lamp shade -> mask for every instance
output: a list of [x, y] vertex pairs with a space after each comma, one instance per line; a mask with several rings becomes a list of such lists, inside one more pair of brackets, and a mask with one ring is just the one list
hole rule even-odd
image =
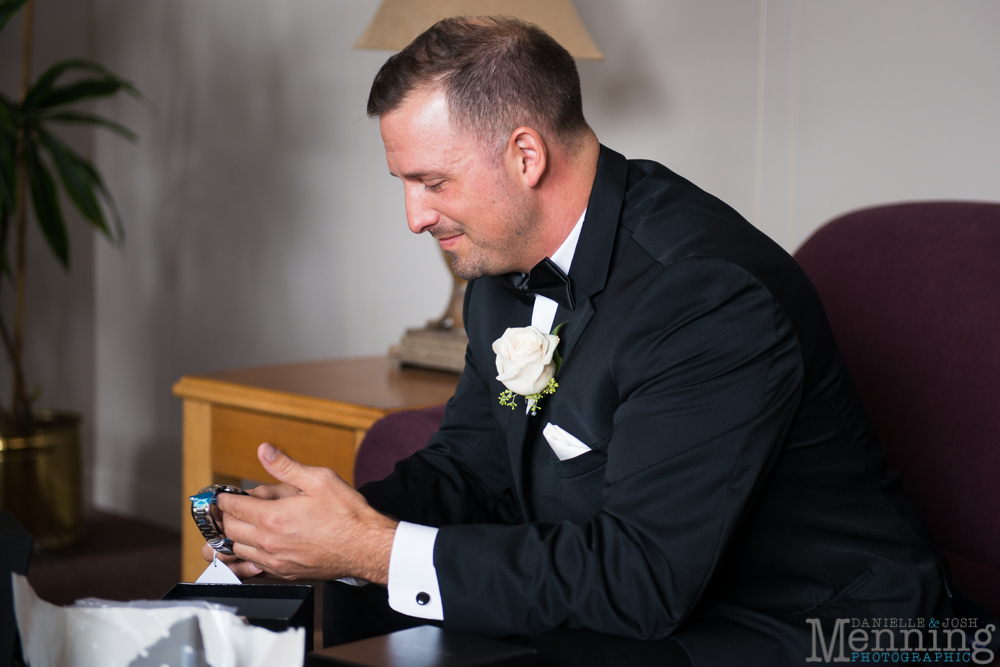
[[371, 22], [356, 43], [354, 47], [397, 51], [404, 48], [421, 33], [438, 21], [448, 17], [501, 15], [514, 17], [538, 25], [547, 32], [576, 58], [587, 59], [603, 59], [603, 55], [589, 34], [570, 0], [383, 0]]

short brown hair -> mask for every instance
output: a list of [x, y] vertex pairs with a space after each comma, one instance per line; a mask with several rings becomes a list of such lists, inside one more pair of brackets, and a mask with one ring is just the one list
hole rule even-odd
[[511, 132], [521, 125], [529, 125], [543, 134], [551, 133], [565, 144], [572, 144], [575, 137], [588, 127], [583, 114], [580, 81], [574, 58], [562, 46], [538, 26], [508, 17], [459, 17], [442, 20], [417, 37], [410, 45], [387, 60], [374, 79], [367, 104], [368, 117], [376, 118], [396, 110], [411, 92], [425, 86], [443, 85], [453, 121], [476, 134], [479, 140], [499, 148], [496, 160], [501, 155]]

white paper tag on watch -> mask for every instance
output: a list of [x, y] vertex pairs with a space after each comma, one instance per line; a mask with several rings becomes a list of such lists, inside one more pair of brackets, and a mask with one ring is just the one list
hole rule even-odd
[[577, 438], [560, 427], [550, 422], [543, 429], [542, 434], [553, 451], [560, 460], [569, 460], [590, 451], [592, 449]]
[[213, 584], [241, 584], [241, 581], [224, 562], [220, 560], [216, 557], [194, 583]]

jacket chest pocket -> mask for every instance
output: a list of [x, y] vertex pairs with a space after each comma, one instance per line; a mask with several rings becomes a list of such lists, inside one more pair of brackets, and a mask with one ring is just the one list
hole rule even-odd
[[533, 468], [533, 503], [537, 519], [541, 521], [569, 521], [582, 524], [601, 509], [603, 482], [607, 460], [606, 441], [595, 444], [591, 450], [569, 459], [559, 460], [542, 437], [536, 443], [537, 448]]
[[603, 469], [607, 462], [607, 455], [603, 447], [608, 443], [605, 442], [580, 455], [564, 460], [553, 459], [551, 463], [558, 477], [564, 480], [572, 479], [583, 476], [597, 469]]

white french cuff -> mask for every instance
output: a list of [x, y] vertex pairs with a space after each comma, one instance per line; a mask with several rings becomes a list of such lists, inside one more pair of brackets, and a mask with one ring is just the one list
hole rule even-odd
[[413, 617], [443, 621], [443, 609], [436, 570], [433, 561], [434, 546], [438, 532], [435, 528], [401, 521], [397, 527], [393, 542], [390, 558], [388, 580], [388, 599], [390, 607], [400, 613]]

